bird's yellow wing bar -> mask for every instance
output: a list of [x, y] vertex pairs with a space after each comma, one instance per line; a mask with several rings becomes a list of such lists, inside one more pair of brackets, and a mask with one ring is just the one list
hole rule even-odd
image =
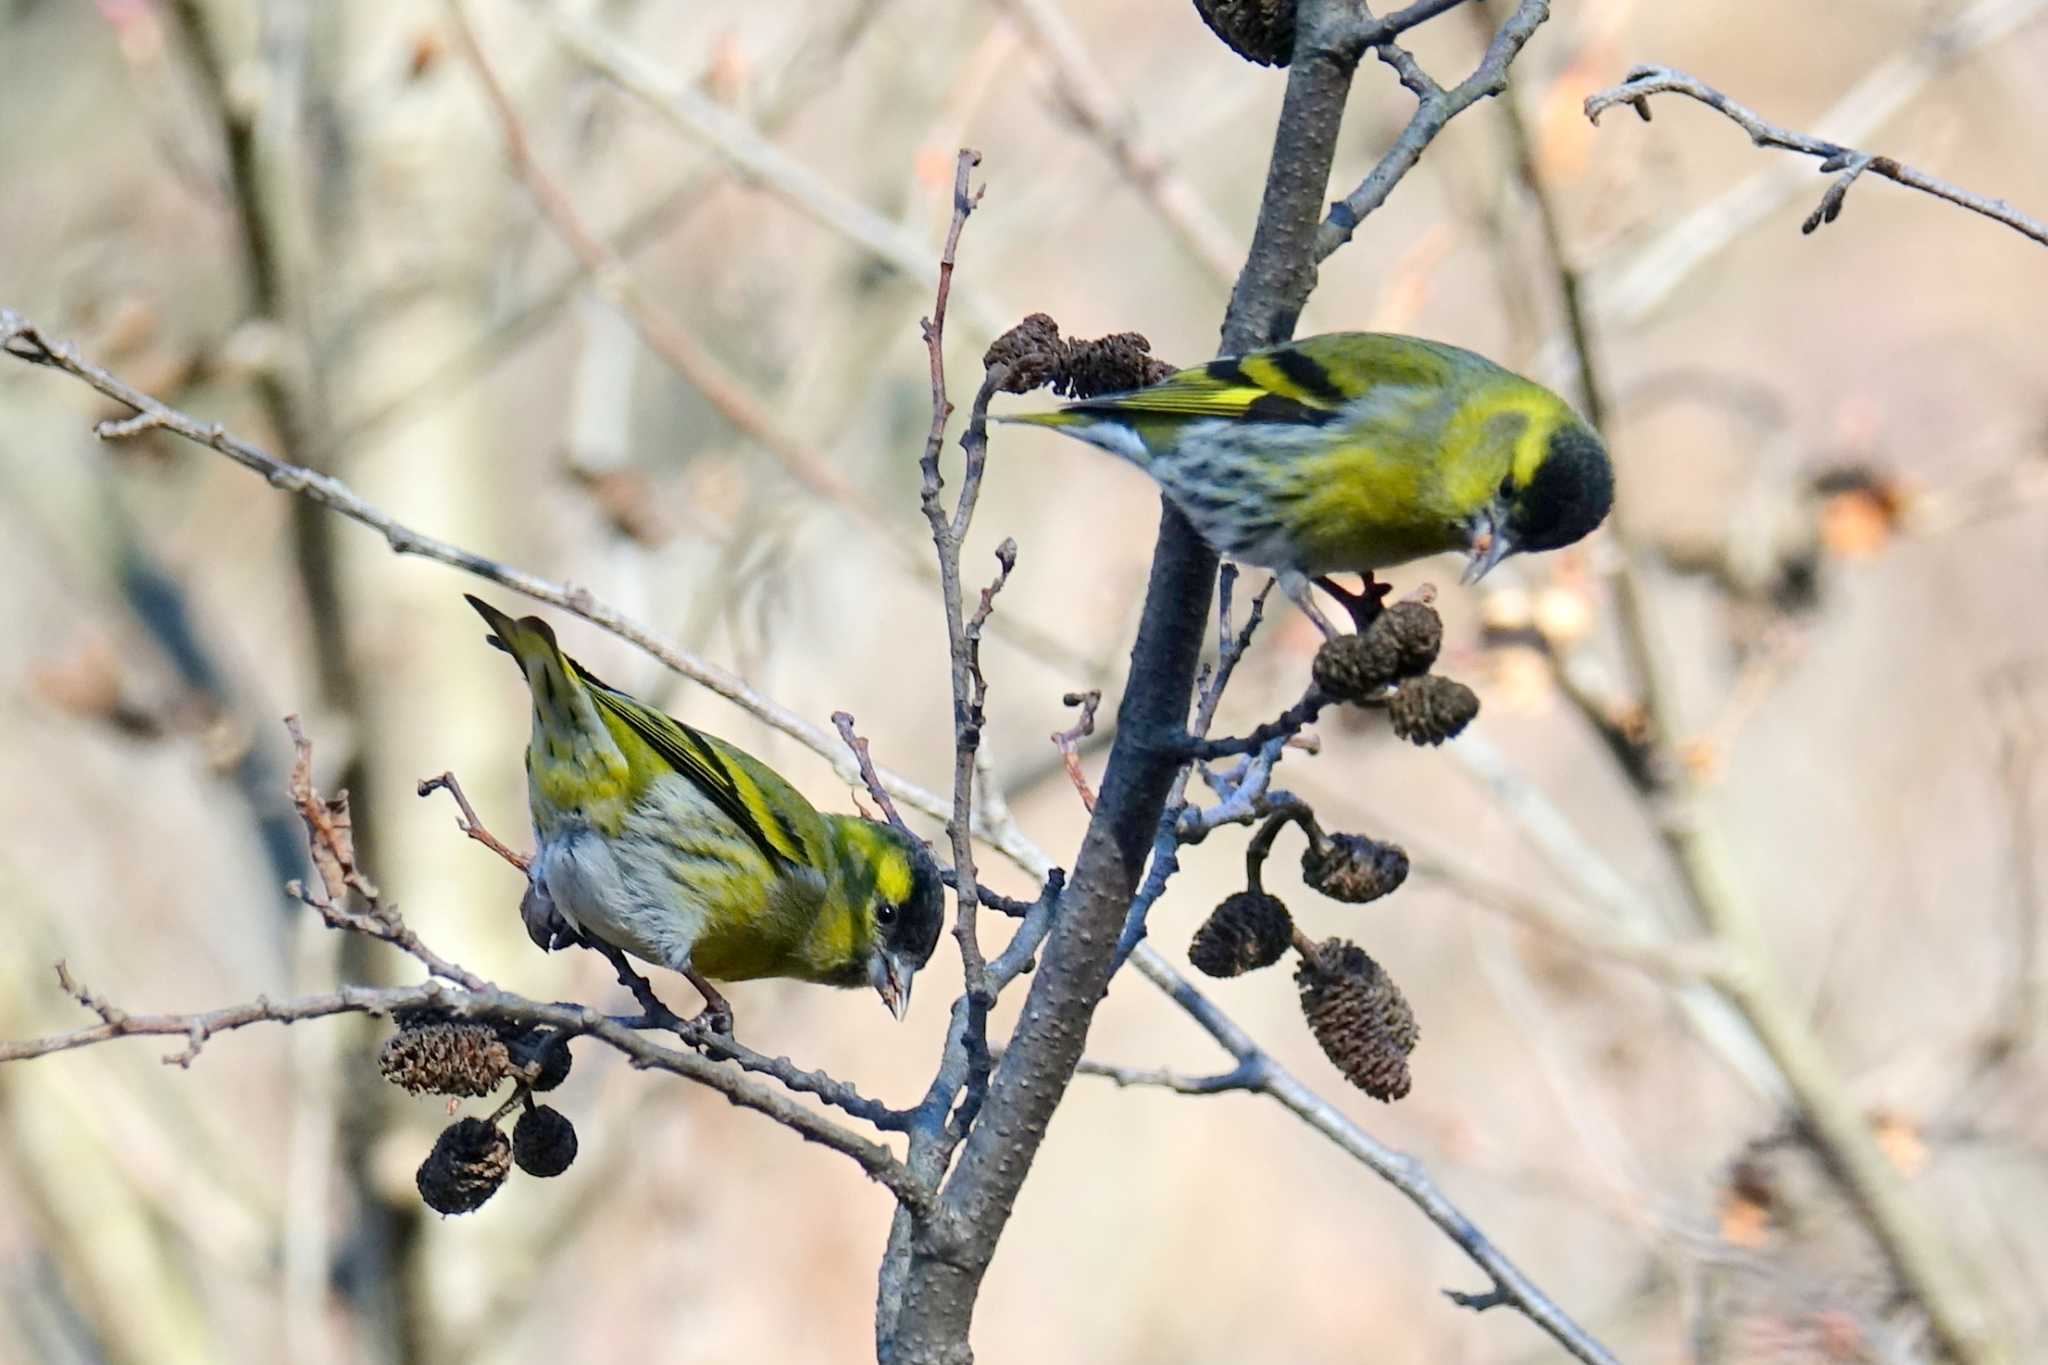
[[600, 708], [623, 723], [669, 765], [693, 785], [755, 845], [774, 868], [791, 869], [802, 864], [806, 855], [795, 833], [776, 817], [755, 783], [727, 763], [703, 734], [614, 690], [576, 663], [576, 670]]
[[1468, 354], [1449, 348], [1386, 335], [1353, 333], [1322, 336], [1222, 359], [1175, 373], [1150, 388], [1070, 404], [1063, 412], [1103, 415], [1184, 417], [1319, 424], [1333, 420], [1347, 404], [1382, 386], [1411, 387], [1442, 386], [1449, 370]]
[[1065, 411], [1105, 415], [1182, 417], [1317, 424], [1334, 418], [1343, 398], [1331, 387], [1322, 368], [1295, 351], [1280, 351], [1219, 360], [1175, 373], [1154, 386], [1121, 395], [1109, 395], [1071, 405]]

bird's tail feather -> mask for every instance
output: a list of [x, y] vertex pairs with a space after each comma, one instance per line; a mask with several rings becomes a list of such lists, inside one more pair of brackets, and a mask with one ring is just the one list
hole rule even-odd
[[1064, 409], [1038, 413], [992, 416], [991, 420], [1001, 423], [1031, 425], [1053, 428], [1060, 428], [1078, 425], [1088, 420], [1085, 415], [1069, 410]]
[[562, 723], [572, 725], [593, 714], [588, 705], [576, 705], [584, 697], [585, 687], [578, 671], [561, 650], [550, 626], [540, 618], [531, 616], [514, 619], [494, 606], [474, 596], [465, 594], [465, 598], [478, 612], [491, 628], [490, 643], [511, 655], [526, 676], [537, 710]]

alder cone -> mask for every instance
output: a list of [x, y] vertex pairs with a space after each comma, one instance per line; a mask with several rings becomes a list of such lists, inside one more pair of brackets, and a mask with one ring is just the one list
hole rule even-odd
[[1273, 965], [1291, 945], [1293, 922], [1285, 905], [1270, 894], [1245, 890], [1226, 898], [1196, 930], [1189, 951], [1190, 963], [1209, 977], [1228, 978]]
[[1257, 64], [1285, 67], [1291, 59], [1295, 36], [1296, 0], [1195, 0], [1195, 6], [1203, 19], [1222, 41], [1242, 57]]
[[1420, 1038], [1413, 1012], [1389, 976], [1360, 947], [1341, 939], [1331, 939], [1319, 946], [1313, 955], [1304, 954], [1296, 973], [1302, 1010], [1316, 1039], [1328, 1058], [1353, 1085], [1385, 1103], [1407, 1095], [1412, 1081], [1406, 1059]]

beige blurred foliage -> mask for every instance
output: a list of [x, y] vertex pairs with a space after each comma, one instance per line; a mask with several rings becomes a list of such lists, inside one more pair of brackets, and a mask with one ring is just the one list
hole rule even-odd
[[[618, 224], [686, 174], [698, 195], [630, 260], [638, 281], [884, 516], [882, 532], [809, 494], [653, 357], [600, 301], [584, 297], [478, 375], [444, 381], [386, 422], [335, 440], [511, 317], [571, 261], [506, 168], [496, 127], [436, 5], [202, 1], [252, 53], [252, 24], [295, 54], [285, 70], [236, 64], [227, 94], [265, 114], [287, 75], [313, 96], [266, 172], [298, 198], [287, 316], [254, 328], [217, 126], [166, 6], [143, 0], [0, 0], [0, 298], [137, 385], [267, 443], [279, 439], [248, 380], [282, 373], [306, 406], [315, 458], [408, 525], [592, 590], [815, 720], [850, 709], [883, 762], [937, 786], [950, 768], [944, 631], [933, 591], [885, 536], [926, 548], [913, 471], [929, 394], [917, 324], [929, 290], [765, 189], [564, 54], [532, 6], [482, 0], [472, 10], [546, 163], [593, 225]], [[1818, 600], [1760, 678], [1756, 602], [1711, 576], [1655, 570], [1656, 618], [1737, 865], [1804, 1007], [2024, 1360], [2048, 1355], [2048, 1161], [2038, 889], [2048, 698], [2042, 320], [2048, 253], [1987, 221], [1867, 178], [1833, 226], [1797, 233], [1825, 182], [1805, 164], [1797, 192], [1603, 337], [1623, 498], [1660, 544], [1740, 548], [1786, 514], [1818, 540]], [[338, 618], [308, 617], [303, 524], [282, 494], [169, 437], [95, 445], [96, 399], [55, 374], [0, 368], [0, 861], [0, 1037], [80, 1023], [51, 962], [132, 1009], [193, 1009], [393, 967], [336, 950], [283, 901], [273, 858], [286, 711], [304, 712], [331, 784], [349, 781], [377, 879], [440, 951], [531, 997], [616, 1000], [600, 962], [534, 953], [518, 926], [518, 880], [411, 789], [453, 767], [495, 830], [523, 843], [523, 694], [459, 598], [472, 582], [334, 523]], [[0, 1360], [845, 1362], [871, 1356], [874, 1282], [890, 1201], [847, 1164], [707, 1095], [588, 1052], [562, 1094], [584, 1154], [558, 1182], [516, 1178], [479, 1213], [446, 1222], [420, 1211], [410, 1183], [444, 1110], [377, 1087], [364, 1028], [342, 1021], [219, 1037], [184, 1071], [141, 1040], [0, 1068]], [[1811, 1232], [1836, 1212], [1806, 1171], [1758, 1195], [1740, 1165], [1781, 1117], [1693, 1032], [1664, 986], [1505, 921], [1426, 878], [1365, 911], [1315, 902], [1275, 869], [1310, 933], [1357, 936], [1398, 979], [1422, 1021], [1413, 1094], [1389, 1109], [1342, 1089], [1276, 972], [1216, 985], [1217, 1000], [1382, 1139], [1414, 1153], [1538, 1283], [1628, 1361], [1911, 1360], [1866, 1284], [1868, 1254]], [[980, 1303], [975, 1342], [984, 1362], [1516, 1362], [1554, 1357], [1522, 1321], [1454, 1309], [1437, 1289], [1478, 1287], [1465, 1260], [1392, 1192], [1274, 1106], [1079, 1080], [1059, 1115]], [[1048, 311], [1072, 334], [1142, 330], [1169, 359], [1209, 355], [1228, 288], [1076, 119], [1042, 48], [1003, 3], [765, 0], [744, 6], [568, 3], [723, 110], [775, 124], [774, 145], [936, 252], [955, 146], [979, 147], [989, 192], [961, 247], [960, 289], [991, 317]], [[1639, 60], [1679, 65], [1793, 128], [1964, 6], [1925, 0], [1696, 6], [1592, 0], [1558, 7], [1514, 75], [1576, 261], [1598, 286], [1688, 213], [1780, 163], [1705, 109], [1676, 101], [1590, 129], [1577, 105]], [[1062, 692], [1118, 683], [1151, 546], [1152, 486], [1074, 442], [1005, 432], [996, 439], [969, 562], [1013, 535], [1020, 562], [998, 613], [1060, 640], [1065, 658], [992, 639], [990, 749], [1031, 834], [1068, 854], [1085, 817], [1047, 736], [1071, 723]], [[1301, 333], [1377, 324], [1459, 341], [1568, 388], [1552, 281], [1493, 107], [1479, 106], [1324, 269]], [[1647, 814], [1550, 678], [1541, 650], [1607, 647], [1599, 539], [1470, 594], [1442, 562], [1392, 575], [1441, 583], [1450, 667], [1482, 690], [1482, 739], [1561, 808], [1637, 899], [1674, 903]], [[1248, 239], [1284, 76], [1234, 59], [1182, 3], [1064, 3], [1112, 97], [1222, 232]], [[1499, 879], [1571, 891], [1455, 751], [1415, 751], [1346, 716], [1279, 773], [1329, 824], [1453, 850]], [[2040, 213], [2048, 22], [2037, 19], [1941, 68], [1860, 143]], [[949, 939], [902, 1027], [865, 995], [765, 983], [730, 992], [751, 1041], [908, 1103], [930, 1075], [950, 993]], [[825, 763], [591, 630], [563, 623], [564, 641], [599, 673], [776, 763], [822, 804], [854, 800]], [[1090, 1051], [1108, 1061], [1215, 1070], [1216, 1052], [1165, 999], [1126, 973], [1097, 1018]], [[1223, 723], [1248, 727], [1298, 695], [1315, 635], [1283, 607], [1238, 675]], [[1151, 927], [1170, 955], [1239, 874], [1240, 835], [1194, 847]], [[1410, 108], [1389, 70], [1367, 63], [1332, 191], [1355, 184]], [[175, 594], [217, 685], [199, 686], [148, 620]], [[1454, 14], [1413, 35], [1440, 76], [1470, 63], [1475, 28]], [[1811, 500], [1814, 475], [1852, 464], [1886, 482]], [[989, 338], [964, 310], [947, 336], [963, 376]]]

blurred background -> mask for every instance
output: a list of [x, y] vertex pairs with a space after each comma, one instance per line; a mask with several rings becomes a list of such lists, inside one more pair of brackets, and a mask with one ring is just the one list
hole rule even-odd
[[[407, 526], [591, 591], [812, 719], [850, 709], [882, 762], [937, 787], [951, 768], [944, 635], [914, 483], [930, 394], [920, 336], [957, 146], [979, 147], [988, 191], [961, 244], [949, 354], [962, 402], [990, 337], [1034, 309], [1079, 335], [1137, 329], [1169, 360], [1207, 358], [1254, 218], [1285, 74], [1245, 64], [1183, 2], [768, 0], [744, 6], [475, 0], [468, 12], [537, 165], [616, 265], [596, 285], [527, 189], [448, 11], [390, 0], [0, 0], [0, 299], [133, 384], [346, 482]], [[2048, 396], [2039, 346], [2048, 252], [1991, 222], [1865, 176], [1836, 224], [1799, 235], [1827, 180], [1684, 100], [1587, 125], [1579, 103], [1641, 61], [1681, 66], [1786, 126], [1836, 137], [2041, 213], [2048, 4], [2031, 0], [1661, 3], [1561, 3], [1516, 67], [1511, 95], [1463, 115], [1323, 274], [1299, 330], [1400, 329], [1460, 343], [1577, 393], [1559, 305], [1561, 260], [1589, 299], [1621, 486], [1686, 762], [1803, 1014], [2020, 1360], [2048, 1356], [2048, 1108], [2043, 1107], [2042, 744], [2048, 729]], [[285, 712], [304, 716], [324, 787], [349, 787], [371, 872], [429, 944], [513, 990], [618, 1006], [621, 994], [590, 954], [537, 954], [518, 925], [519, 880], [413, 786], [453, 768], [494, 830], [523, 846], [525, 694], [460, 597], [513, 601], [167, 436], [97, 444], [91, 421], [121, 411], [55, 372], [0, 365], [0, 885], [0, 1037], [87, 1023], [51, 963], [128, 1010], [185, 1011], [415, 970], [321, 928], [281, 894], [303, 853], [282, 797]], [[1460, 590], [1450, 561], [1396, 571], [1397, 588], [1440, 583], [1449, 671], [1480, 690], [1482, 720], [1441, 752], [1399, 745], [1375, 717], [1333, 716], [1279, 774], [1327, 824], [1405, 841], [1422, 870], [1396, 898], [1363, 910], [1313, 900], [1281, 856], [1268, 874], [1313, 934], [1359, 938], [1403, 986], [1422, 1023], [1413, 1094], [1389, 1109], [1350, 1091], [1316, 1049], [1280, 972], [1213, 984], [1216, 1000], [1379, 1138], [1414, 1155], [1537, 1282], [1628, 1361], [1917, 1360], [1928, 1349], [1744, 1039], [1696, 995], [1500, 911], [1507, 883], [1603, 923], [1692, 932], [1654, 816], [1592, 716], [1631, 731], [1606, 534]], [[867, 1358], [889, 1199], [848, 1164], [706, 1093], [587, 1050], [555, 1102], [577, 1121], [583, 1155], [559, 1181], [516, 1178], [476, 1215], [444, 1221], [420, 1207], [411, 1179], [447, 1109], [381, 1085], [369, 1020], [222, 1035], [184, 1070], [143, 1039], [0, 1068], [0, 1359], [61, 1362], [853, 1361]], [[1455, 1309], [1437, 1290], [1485, 1287], [1465, 1259], [1390, 1188], [1268, 1101], [1184, 1097], [1076, 1080], [981, 1298], [975, 1343], [984, 1362], [1528, 1362], [1559, 1354], [1522, 1319]], [[1028, 832], [1065, 861], [1086, 819], [1047, 735], [1072, 723], [1063, 692], [1119, 685], [1151, 547], [1156, 497], [1142, 475], [1048, 434], [999, 432], [968, 562], [1013, 535], [1021, 552], [988, 652], [994, 767]], [[958, 967], [948, 939], [901, 1027], [866, 994], [756, 984], [731, 991], [747, 1039], [907, 1104], [931, 1073]], [[564, 642], [601, 675], [764, 757], [833, 809], [855, 799], [826, 762], [596, 630], [558, 618]], [[1218, 1071], [1227, 1060], [1164, 997], [1127, 972], [1096, 1018], [1090, 1053], [1120, 1064]], [[1281, 605], [1238, 675], [1221, 724], [1242, 730], [1298, 696], [1316, 636]], [[1241, 832], [1192, 848], [1151, 929], [1176, 962], [1205, 909], [1240, 883]], [[1367, 171], [1413, 108], [1387, 67], [1368, 61], [1355, 86], [1332, 197]], [[1456, 10], [1412, 37], [1440, 81], [1463, 76], [1504, 4]], [[650, 347], [619, 300], [666, 316]]]

